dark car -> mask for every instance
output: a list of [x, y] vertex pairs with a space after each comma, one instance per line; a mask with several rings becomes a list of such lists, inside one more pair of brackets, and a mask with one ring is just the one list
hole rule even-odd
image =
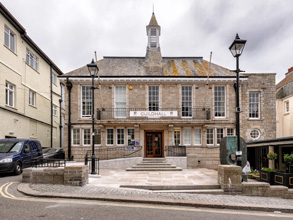
[[42, 148], [43, 154], [43, 158], [46, 159], [65, 159], [65, 153], [63, 149], [64, 148], [56, 148], [44, 147]]
[[21, 173], [23, 168], [30, 167], [32, 163], [32, 159], [35, 159], [42, 158], [42, 149], [41, 144], [40, 142], [36, 140], [24, 139], [1, 139], [0, 142], [0, 173], [8, 173], [13, 172], [17, 175]]

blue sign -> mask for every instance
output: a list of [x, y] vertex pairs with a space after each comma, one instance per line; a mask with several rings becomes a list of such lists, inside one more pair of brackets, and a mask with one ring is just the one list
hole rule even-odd
[[138, 140], [136, 143], [135, 141], [135, 145], [138, 146], [139, 144]]

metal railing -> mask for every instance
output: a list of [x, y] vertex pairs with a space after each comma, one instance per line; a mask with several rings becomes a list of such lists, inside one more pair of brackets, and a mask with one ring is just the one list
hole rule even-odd
[[173, 146], [165, 146], [165, 156], [179, 157], [183, 157], [186, 156], [186, 146], [182, 146], [177, 145]]
[[36, 168], [41, 167], [65, 167], [66, 165], [66, 160], [64, 159], [50, 159], [42, 158], [38, 158], [36, 159], [32, 159], [31, 162], [31, 166]]
[[[92, 173], [92, 163], [91, 158], [88, 158], [86, 153], [85, 160], [85, 165], [88, 165], [89, 167], [88, 172], [91, 173]], [[99, 163], [99, 158], [96, 158], [95, 161], [95, 170], [94, 170], [97, 175], [99, 175], [99, 169], [100, 171], [99, 166], [100, 168]]]
[[[141, 157], [142, 146], [129, 146], [125, 147], [107, 147], [103, 148], [95, 149], [95, 157], [98, 158], [100, 159], [98, 160], [105, 160], [122, 158]], [[89, 162], [91, 159], [92, 152], [90, 149], [86, 154], [88, 158]]]
[[161, 108], [156, 111], [152, 110], [148, 108], [107, 108], [97, 109], [97, 120], [126, 120], [124, 119], [133, 120], [157, 120], [155, 119], [171, 120], [177, 119], [184, 120], [210, 120], [211, 117], [210, 112], [210, 108], [202, 107], [198, 107], [196, 108]]

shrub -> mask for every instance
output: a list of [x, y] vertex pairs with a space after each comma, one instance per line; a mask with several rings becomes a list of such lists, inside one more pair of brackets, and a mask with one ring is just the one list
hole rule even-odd
[[293, 163], [293, 154], [288, 155], [290, 154], [285, 154], [284, 157], [284, 162], [288, 165], [292, 165]]
[[267, 155], [267, 158], [270, 160], [276, 160], [277, 158], [277, 153], [271, 152], [270, 151]]
[[262, 170], [273, 172], [277, 171], [275, 169], [267, 168], [262, 168]]

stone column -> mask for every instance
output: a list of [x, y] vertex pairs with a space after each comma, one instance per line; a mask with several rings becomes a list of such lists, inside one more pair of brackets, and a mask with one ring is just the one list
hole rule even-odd
[[[275, 161], [273, 160], [269, 160], [269, 168], [274, 169], [275, 169], [275, 163], [274, 165]], [[269, 152], [274, 152], [274, 146], [269, 146]]]

